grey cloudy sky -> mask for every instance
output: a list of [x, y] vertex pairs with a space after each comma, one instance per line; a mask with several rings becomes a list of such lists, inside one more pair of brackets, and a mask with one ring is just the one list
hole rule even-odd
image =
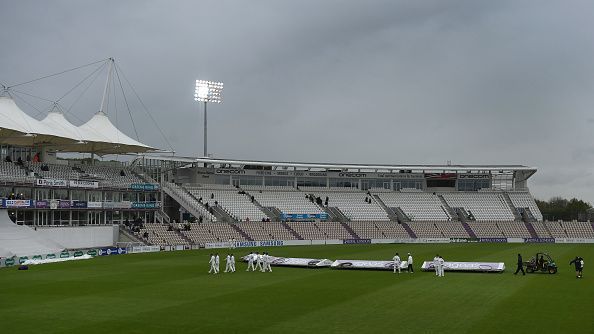
[[[195, 78], [224, 81], [224, 104], [209, 107], [209, 151], [218, 157], [321, 162], [397, 163], [518, 164], [539, 167], [530, 184], [535, 197], [578, 196], [594, 203], [594, 103], [594, 1], [478, 1], [474, 0], [396, 1], [308, 1], [0, 1], [0, 82], [10, 84], [113, 56], [147, 106], [177, 153], [188, 156], [202, 155], [202, 112], [192, 98]], [[59, 78], [17, 88], [24, 91], [56, 100], [93, 69], [89, 68]], [[90, 118], [99, 107], [102, 76], [66, 116], [76, 125]], [[167, 145], [131, 94], [134, 120], [142, 142], [167, 149]], [[126, 109], [108, 110], [113, 122], [134, 138], [132, 126]], [[50, 105], [42, 100], [28, 99], [37, 109], [23, 103], [18, 104], [31, 115], [41, 118]], [[73, 93], [63, 100], [65, 109], [72, 105], [78, 94]]]

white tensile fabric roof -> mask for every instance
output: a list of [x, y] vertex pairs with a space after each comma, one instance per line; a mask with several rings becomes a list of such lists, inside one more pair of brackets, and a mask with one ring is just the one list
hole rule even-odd
[[155, 151], [155, 149], [139, 142], [131, 138], [123, 133], [113, 125], [105, 113], [100, 111], [95, 114], [89, 121], [79, 127], [80, 132], [84, 134], [84, 141], [88, 143], [88, 150], [85, 152], [94, 152], [98, 154], [111, 154], [131, 152], [140, 152]]
[[156, 151], [156, 149], [141, 143], [127, 136], [114, 126], [104, 112], [97, 112], [88, 122], [78, 127], [69, 122], [60, 111], [52, 111], [41, 121], [34, 119], [21, 110], [16, 104], [12, 98], [5, 96], [0, 96], [0, 142], [5, 144], [25, 146], [46, 145], [60, 151], [71, 152], [83, 152], [96, 153], [100, 155], [109, 154], [138, 153], [150, 151]]
[[73, 142], [74, 139], [65, 136], [61, 133], [55, 131], [23, 112], [16, 104], [12, 98], [8, 97], [0, 96], [0, 142], [5, 144], [25, 146], [32, 146], [38, 144], [47, 144], [51, 143], [62, 144]]

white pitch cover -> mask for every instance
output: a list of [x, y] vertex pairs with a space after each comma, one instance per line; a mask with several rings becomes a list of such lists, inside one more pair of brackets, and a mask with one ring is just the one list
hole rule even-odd
[[[503, 272], [505, 269], [505, 264], [502, 262], [495, 263], [489, 262], [444, 262], [444, 271], [474, 272]], [[435, 269], [432, 261], [424, 261], [421, 269], [425, 271], [434, 271]]]
[[[358, 269], [381, 270], [393, 270], [394, 266], [394, 261], [384, 261], [362, 260], [337, 260], [332, 263], [331, 268], [336, 269]], [[408, 265], [407, 261], [402, 261], [400, 267], [402, 269], [407, 269]]]
[[[330, 267], [333, 261], [326, 259], [320, 259], [298, 258], [293, 258], [277, 257], [271, 256], [271, 266], [283, 266], [302, 267], [315, 268]], [[247, 255], [241, 258], [245, 262], [247, 262]]]

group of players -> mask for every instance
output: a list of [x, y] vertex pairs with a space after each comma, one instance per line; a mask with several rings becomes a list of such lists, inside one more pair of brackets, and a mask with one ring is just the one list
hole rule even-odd
[[[399, 275], [401, 272], [401, 268], [402, 262], [400, 257], [398, 253], [397, 252], [393, 258], [393, 266], [394, 274], [398, 273]], [[414, 273], [413, 262], [413, 258], [411, 254], [412, 253], [408, 253], [407, 262], [407, 272], [410, 273]]]
[[248, 266], [246, 271], [255, 271], [259, 269], [262, 272], [272, 272], [271, 265], [273, 257], [266, 252], [261, 254], [252, 252], [247, 256]]
[[[218, 253], [214, 253], [216, 254], [210, 254], [210, 258], [209, 262], [210, 266], [209, 274], [213, 273], [214, 274], [218, 274], [220, 270], [220, 259]], [[234, 272], [236, 271], [235, 266], [235, 258], [233, 254], [227, 254], [226, 259], [226, 264], [225, 273], [230, 272]]]

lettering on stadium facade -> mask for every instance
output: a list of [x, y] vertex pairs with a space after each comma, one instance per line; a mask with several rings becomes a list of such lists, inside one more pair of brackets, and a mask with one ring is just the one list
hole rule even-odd
[[245, 170], [235, 169], [217, 169], [216, 172], [216, 174], [245, 174]]
[[366, 178], [367, 176], [367, 174], [365, 173], [353, 173], [341, 172], [343, 173], [339, 173], [339, 177], [356, 178]]
[[489, 179], [491, 178], [490, 174], [459, 174], [458, 177], [458, 179]]

